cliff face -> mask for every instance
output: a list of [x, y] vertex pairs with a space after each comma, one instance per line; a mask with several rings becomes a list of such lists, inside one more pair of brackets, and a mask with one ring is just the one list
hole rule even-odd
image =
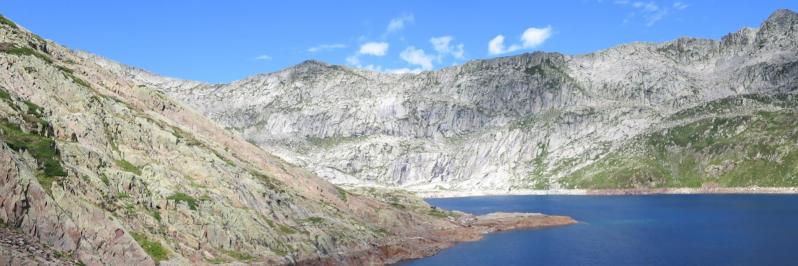
[[[399, 75], [378, 73], [310, 61], [279, 72], [259, 75], [229, 84], [211, 85], [182, 83], [159, 86], [157, 78], [149, 83], [177, 99], [187, 103], [227, 128], [241, 133], [243, 137], [293, 163], [312, 169], [321, 176], [335, 183], [347, 185], [384, 185], [419, 190], [449, 190], [468, 191], [520, 189], [690, 187], [706, 185], [731, 186], [796, 186], [795, 169], [779, 174], [778, 182], [766, 175], [739, 183], [718, 175], [715, 169], [723, 168], [726, 173], [746, 170], [737, 166], [763, 159], [769, 164], [785, 165], [783, 158], [796, 148], [789, 135], [769, 131], [770, 144], [780, 143], [782, 151], [747, 157], [727, 158], [723, 155], [751, 147], [727, 147], [704, 151], [696, 149], [695, 143], [716, 137], [710, 129], [702, 127], [681, 144], [685, 148], [677, 152], [671, 139], [663, 138], [652, 145], [674, 153], [669, 157], [663, 157], [635, 139], [646, 134], [665, 134], [681, 127], [728, 117], [757, 117], [760, 111], [794, 113], [793, 95], [798, 85], [798, 14], [788, 10], [774, 12], [758, 29], [746, 28], [717, 40], [685, 38], [661, 44], [633, 43], [586, 55], [572, 56], [553, 53], [538, 53], [470, 62], [438, 71]], [[632, 150], [639, 151], [639, 157], [657, 157], [650, 165], [656, 172], [638, 169], [631, 157], [627, 166], [610, 169], [599, 164]], [[692, 166], [682, 165], [677, 157], [700, 153]], [[707, 106], [724, 105], [722, 114], [701, 108]], [[691, 182], [681, 182], [685, 175], [680, 167], [689, 168]], [[724, 132], [726, 139], [747, 131], [734, 131]], [[622, 176], [606, 183], [604, 176]], [[125, 72], [144, 77], [143, 73]]]
[[[166, 96], [148, 84], [174, 88], [193, 87], [198, 83], [147, 76], [146, 72], [122, 66], [85, 53], [75, 52], [41, 38], [3, 18], [0, 22], [0, 221], [15, 233], [28, 236], [64, 257], [71, 257], [89, 265], [134, 265], [242, 262], [274, 264], [314, 261], [345, 262], [358, 252], [370, 255], [357, 258], [363, 263], [387, 263], [429, 252], [480, 233], [455, 219], [481, 219], [464, 214], [435, 209], [410, 195], [370, 193], [366, 196], [351, 193], [334, 186], [310, 172], [275, 157]], [[0, 261], [12, 263], [41, 263], [42, 259], [32, 259], [3, 245], [0, 249]], [[442, 231], [457, 232], [446, 238], [430, 239], [423, 234]], [[548, 217], [518, 217], [517, 221], [548, 221]], [[376, 252], [375, 247], [393, 247], [394, 254]], [[423, 242], [413, 246], [398, 246], [406, 239]]]

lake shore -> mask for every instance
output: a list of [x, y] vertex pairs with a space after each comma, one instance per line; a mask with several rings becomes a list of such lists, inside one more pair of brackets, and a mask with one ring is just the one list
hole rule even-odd
[[414, 191], [419, 197], [426, 198], [447, 198], [464, 197], [487, 196], [539, 195], [645, 195], [668, 194], [798, 194], [798, 188], [794, 187], [785, 188], [763, 187], [729, 188], [711, 187], [713, 188], [667, 188], [645, 189], [573, 189], [551, 190], [499, 190], [477, 191]]
[[368, 249], [335, 254], [298, 261], [292, 265], [389, 265], [404, 261], [432, 256], [444, 249], [449, 248], [459, 243], [481, 240], [485, 235], [496, 232], [523, 229], [538, 229], [576, 224], [577, 221], [567, 216], [548, 215], [537, 213], [510, 213], [499, 212], [478, 216], [462, 213], [457, 217], [450, 217], [451, 227], [412, 233], [407, 235], [399, 236], [388, 242]]

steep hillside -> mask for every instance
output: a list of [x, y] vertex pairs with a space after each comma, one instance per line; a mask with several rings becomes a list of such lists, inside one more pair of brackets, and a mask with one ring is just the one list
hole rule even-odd
[[[70, 258], [88, 265], [108, 265], [199, 264], [241, 262], [260, 264], [314, 263], [331, 264], [379, 264], [431, 254], [458, 241], [477, 239], [483, 232], [521, 227], [545, 226], [572, 223], [571, 218], [511, 213], [498, 222], [494, 217], [479, 217], [436, 209], [410, 195], [393, 192], [350, 193], [322, 180], [312, 173], [273, 156], [140, 81], [138, 77], [122, 74], [123, 68], [88, 54], [75, 52], [43, 39], [0, 16], [0, 220], [12, 233], [26, 235], [64, 259]], [[0, 261], [15, 264], [42, 262], [44, 253], [25, 254], [0, 244]], [[157, 78], [165, 84], [190, 85], [195, 83]]]
[[[717, 40], [686, 38], [664, 43], [633, 43], [590, 54], [574, 56], [540, 52], [510, 57], [475, 61], [437, 71], [414, 74], [385, 74], [310, 61], [279, 72], [259, 75], [229, 84], [210, 85], [163, 80], [135, 70], [119, 70], [196, 108], [204, 114], [256, 144], [297, 165], [305, 166], [335, 183], [352, 186], [384, 185], [422, 191], [464, 191], [585, 188], [634, 188], [717, 186], [798, 186], [795, 168], [779, 168], [781, 172], [746, 177], [747, 182], [716, 181], [717, 167], [743, 176], [749, 164], [784, 165], [788, 151], [762, 150], [759, 156], [725, 156], [734, 152], [752, 152], [758, 142], [791, 150], [795, 144], [790, 131], [739, 131], [747, 136], [734, 136], [727, 132], [694, 132], [685, 142], [673, 143], [670, 135], [683, 130], [702, 130], [725, 118], [744, 128], [757, 126], [760, 120], [772, 115], [789, 117], [797, 109], [789, 102], [798, 85], [798, 15], [790, 10], [778, 10], [756, 29], [746, 28]], [[748, 144], [706, 154], [695, 146], [719, 138], [744, 138]], [[724, 113], [709, 113], [700, 106], [735, 106]], [[689, 167], [679, 160], [685, 156], [693, 158], [695, 165]], [[611, 165], [621, 159], [626, 165]]]

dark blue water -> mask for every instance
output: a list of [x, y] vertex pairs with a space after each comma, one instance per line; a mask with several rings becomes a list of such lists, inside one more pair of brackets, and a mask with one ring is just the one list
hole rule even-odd
[[523, 196], [477, 197], [428, 200], [431, 204], [445, 208], [480, 214], [499, 211], [510, 212], [538, 212], [570, 216], [582, 222], [576, 225], [549, 229], [510, 231], [489, 235], [480, 241], [457, 245], [432, 257], [408, 262], [402, 265], [798, 265], [798, 195], [658, 195], [654, 196]]

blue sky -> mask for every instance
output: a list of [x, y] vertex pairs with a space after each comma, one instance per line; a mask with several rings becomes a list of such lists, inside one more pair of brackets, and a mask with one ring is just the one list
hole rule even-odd
[[798, 9], [798, 1], [698, 1], [694, 0], [654, 1], [613, 0], [535, 1], [287, 1], [280, 3], [269, 1], [166, 1], [148, 0], [126, 1], [50, 1], [4, 0], [0, 5], [0, 13], [44, 37], [73, 48], [88, 51], [127, 64], [143, 68], [162, 75], [211, 82], [229, 82], [259, 73], [276, 71], [310, 59], [390, 72], [436, 69], [472, 60], [517, 54], [538, 50], [574, 54], [586, 53], [633, 41], [667, 41], [683, 36], [717, 38], [745, 26], [756, 27], [777, 8]]

